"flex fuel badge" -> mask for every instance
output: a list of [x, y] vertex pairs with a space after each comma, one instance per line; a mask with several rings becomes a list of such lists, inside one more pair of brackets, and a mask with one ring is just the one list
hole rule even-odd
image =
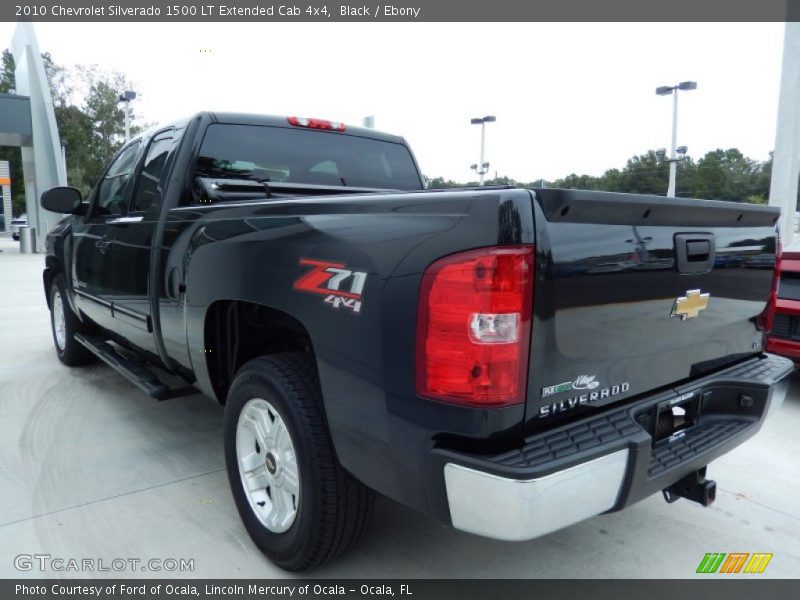
[[552, 402], [539, 408], [539, 418], [545, 418], [569, 411], [575, 408], [604, 400], [628, 392], [630, 388], [630, 382], [624, 382], [608, 386], [601, 389], [595, 375], [580, 375], [574, 380], [542, 388], [542, 399], [558, 394], [573, 391], [579, 392], [570, 397]]
[[542, 388], [542, 392], [541, 396], [543, 399], [549, 396], [572, 390], [596, 389], [600, 385], [595, 375], [579, 375], [574, 381], [570, 381]]
[[344, 263], [332, 262], [305, 258], [301, 258], [297, 264], [311, 268], [293, 283], [293, 289], [308, 293], [325, 296], [323, 301], [338, 310], [343, 308], [351, 311], [355, 314], [360, 314], [362, 307], [362, 294], [367, 276], [366, 272], [348, 269]]
[[541, 398], [545, 398], [557, 394], [565, 392], [572, 390], [572, 381], [565, 382], [555, 385], [542, 388]]

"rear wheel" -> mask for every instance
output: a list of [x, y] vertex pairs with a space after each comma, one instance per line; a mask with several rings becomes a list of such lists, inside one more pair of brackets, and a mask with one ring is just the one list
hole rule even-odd
[[236, 375], [227, 398], [224, 421], [225, 453], [230, 486], [241, 518], [254, 543], [277, 565], [290, 571], [299, 571], [318, 566], [352, 547], [363, 533], [373, 508], [375, 494], [344, 471], [336, 458], [324, 415], [315, 364], [310, 356], [299, 352], [260, 357], [245, 364]]
[[237, 465], [240, 477], [250, 508], [263, 526], [273, 533], [282, 533], [288, 530], [296, 519], [300, 498], [300, 483], [296, 448], [285, 423], [274, 406], [262, 398], [251, 398], [244, 406], [237, 421], [236, 440]]
[[56, 350], [59, 360], [67, 366], [76, 366], [88, 364], [95, 360], [95, 356], [86, 348], [77, 342], [74, 337], [81, 329], [81, 324], [67, 303], [63, 275], [59, 274], [53, 278], [50, 291], [51, 327]]

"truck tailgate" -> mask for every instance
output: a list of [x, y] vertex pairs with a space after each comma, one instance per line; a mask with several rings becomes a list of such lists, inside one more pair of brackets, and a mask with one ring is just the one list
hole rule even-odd
[[592, 412], [602, 407], [726, 366], [763, 350], [763, 334], [758, 321], [772, 290], [776, 247], [775, 225], [780, 212], [776, 208], [725, 202], [568, 190], [537, 190], [534, 202], [537, 255], [534, 312], [526, 418], [530, 429]]

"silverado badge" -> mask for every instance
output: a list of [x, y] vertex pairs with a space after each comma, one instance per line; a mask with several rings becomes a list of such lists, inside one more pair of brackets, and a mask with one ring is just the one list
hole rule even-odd
[[680, 317], [682, 321], [691, 318], [696, 318], [700, 312], [706, 309], [709, 303], [710, 293], [701, 293], [701, 290], [687, 290], [686, 296], [678, 297], [674, 302], [670, 317]]

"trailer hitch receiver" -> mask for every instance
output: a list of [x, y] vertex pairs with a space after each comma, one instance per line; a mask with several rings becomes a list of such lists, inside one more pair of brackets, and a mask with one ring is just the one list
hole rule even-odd
[[697, 502], [706, 507], [710, 505], [714, 502], [716, 494], [716, 482], [705, 478], [707, 467], [703, 467], [680, 480], [662, 491], [664, 498], [668, 503], [672, 503], [681, 498], [685, 498], [692, 501]]

